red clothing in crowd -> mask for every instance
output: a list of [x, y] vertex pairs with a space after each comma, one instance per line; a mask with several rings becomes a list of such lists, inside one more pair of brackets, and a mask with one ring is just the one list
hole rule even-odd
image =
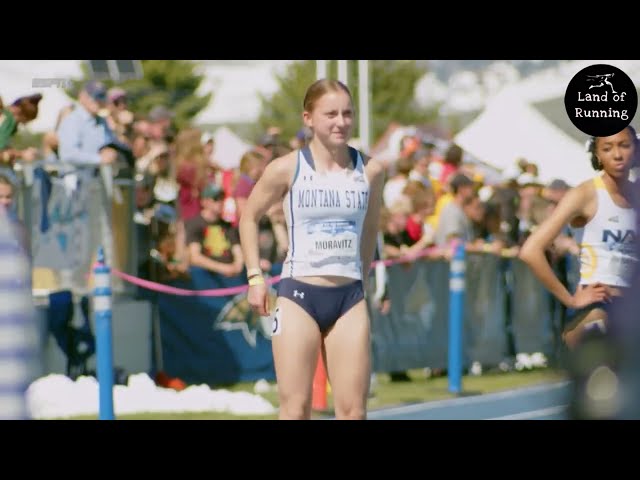
[[410, 215], [407, 220], [406, 229], [409, 236], [414, 243], [418, 241], [422, 237], [423, 231], [423, 223], [415, 221]]
[[446, 184], [450, 176], [454, 174], [459, 170], [458, 167], [452, 164], [448, 163], [443, 163], [442, 166], [440, 181], [441, 184]]
[[196, 173], [197, 175], [196, 165], [185, 163], [179, 167], [177, 174], [177, 181], [180, 187], [178, 197], [179, 214], [181, 219], [185, 221], [197, 215], [201, 211], [200, 199], [200, 195], [203, 185], [196, 185]]
[[234, 191], [233, 196], [239, 198], [248, 198], [256, 182], [250, 177], [248, 175], [242, 174], [238, 180], [237, 184]]

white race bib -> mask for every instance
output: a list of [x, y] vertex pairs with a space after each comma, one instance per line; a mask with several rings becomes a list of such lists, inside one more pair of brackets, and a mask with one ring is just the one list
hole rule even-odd
[[307, 253], [312, 261], [320, 258], [345, 257], [356, 257], [359, 249], [358, 236], [355, 230], [355, 223], [347, 221], [337, 221], [333, 222], [321, 222], [310, 226], [311, 239]]

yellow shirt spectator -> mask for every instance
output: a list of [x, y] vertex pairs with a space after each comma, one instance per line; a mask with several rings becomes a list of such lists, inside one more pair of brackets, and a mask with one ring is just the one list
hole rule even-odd
[[433, 214], [425, 218], [425, 223], [429, 224], [434, 230], [437, 229], [440, 214], [442, 210], [446, 205], [452, 201], [453, 195], [449, 192], [445, 192], [438, 197]]

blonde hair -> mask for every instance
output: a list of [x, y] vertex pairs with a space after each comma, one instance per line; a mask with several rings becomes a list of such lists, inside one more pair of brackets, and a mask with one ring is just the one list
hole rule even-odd
[[245, 153], [242, 157], [240, 161], [240, 172], [244, 174], [248, 174], [252, 167], [258, 163], [263, 161], [265, 159], [260, 154], [254, 151], [250, 151]]
[[411, 200], [412, 206], [412, 212], [415, 213], [425, 208], [432, 207], [435, 203], [435, 196], [432, 189], [428, 188], [421, 182], [412, 180], [407, 183], [402, 192], [402, 194], [407, 196]]
[[404, 194], [402, 194], [397, 198], [389, 208], [389, 212], [392, 214], [403, 214], [408, 215], [412, 213], [413, 206], [410, 198]]
[[407, 196], [403, 194], [396, 199], [390, 207], [382, 206], [381, 208], [379, 218], [379, 229], [383, 232], [388, 231], [388, 224], [394, 215], [410, 215], [412, 208], [412, 202]]
[[200, 141], [202, 133], [199, 129], [193, 128], [183, 129], [176, 137], [175, 144], [176, 169], [178, 172], [183, 164], [191, 163], [196, 167], [196, 173], [195, 186], [199, 186], [205, 181], [207, 164], [204, 154], [204, 148]]

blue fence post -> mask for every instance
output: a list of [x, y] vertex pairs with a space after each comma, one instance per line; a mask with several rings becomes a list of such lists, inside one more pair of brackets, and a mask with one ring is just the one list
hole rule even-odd
[[97, 255], [97, 262], [93, 270], [94, 275], [93, 306], [96, 329], [97, 369], [99, 388], [99, 420], [114, 420], [113, 396], [114, 374], [113, 366], [112, 333], [111, 286], [111, 269], [106, 265], [103, 247], [99, 247]]
[[455, 248], [454, 255], [450, 263], [449, 298], [449, 336], [448, 359], [448, 371], [449, 391], [453, 393], [460, 393], [462, 389], [461, 383], [462, 375], [463, 324], [464, 308], [465, 276], [465, 247], [464, 243], [460, 243]]

